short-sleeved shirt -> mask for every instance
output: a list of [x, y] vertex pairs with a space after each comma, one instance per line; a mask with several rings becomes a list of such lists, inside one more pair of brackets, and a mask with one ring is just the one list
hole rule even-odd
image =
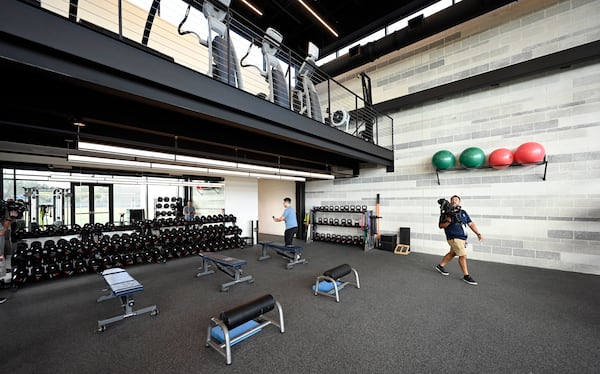
[[286, 230], [291, 228], [298, 227], [295, 209], [291, 206], [286, 208], [282, 214], [284, 218], [285, 222], [285, 226]]
[[187, 206], [183, 207], [183, 213], [188, 214], [185, 217], [186, 220], [193, 220], [195, 213], [195, 209], [192, 205], [192, 207], [185, 205]]
[[[456, 239], [467, 240], [467, 234], [466, 225], [472, 221], [470, 217], [465, 210], [461, 210], [459, 214], [462, 223], [458, 222], [458, 220], [452, 215], [452, 222], [444, 229], [447, 240]], [[446, 219], [446, 215], [440, 215], [440, 223]]]

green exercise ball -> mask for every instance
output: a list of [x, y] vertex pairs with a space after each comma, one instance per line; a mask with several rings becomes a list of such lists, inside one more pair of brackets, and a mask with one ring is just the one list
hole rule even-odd
[[459, 161], [462, 166], [466, 168], [475, 168], [479, 167], [483, 165], [486, 159], [486, 157], [482, 149], [475, 147], [471, 147], [466, 149], [462, 152], [460, 156]]
[[438, 169], [443, 170], [451, 168], [455, 165], [456, 161], [454, 154], [447, 150], [440, 150], [433, 155], [432, 160], [432, 164]]

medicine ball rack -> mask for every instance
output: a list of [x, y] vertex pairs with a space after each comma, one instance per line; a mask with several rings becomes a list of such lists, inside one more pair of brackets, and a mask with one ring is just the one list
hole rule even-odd
[[[442, 169], [436, 168], [437, 185], [440, 185], [440, 179], [439, 174], [440, 172], [463, 171], [467, 171], [481, 169], [494, 169], [494, 167], [487, 165], [488, 166], [483, 166], [472, 168], [459, 167], [457, 168]], [[509, 165], [506, 165], [506, 167], [531, 166], [539, 166], [544, 165], [544, 172], [542, 178], [542, 180], [546, 181], [548, 159], [547, 161], [546, 155], [543, 160], [539, 162], [535, 163], [522, 163], [524, 164], [517, 163], [513, 163]], [[499, 170], [504, 170], [502, 169], [496, 169]]]
[[[372, 234], [370, 228], [370, 217], [373, 215], [366, 205], [358, 206], [350, 205], [344, 206], [315, 206], [311, 211], [311, 239], [315, 241], [321, 241], [344, 245], [357, 246], [367, 250], [371, 248], [372, 238]], [[336, 227], [341, 229], [330, 230], [327, 230], [328, 227]], [[341, 234], [346, 232], [349, 234]]]

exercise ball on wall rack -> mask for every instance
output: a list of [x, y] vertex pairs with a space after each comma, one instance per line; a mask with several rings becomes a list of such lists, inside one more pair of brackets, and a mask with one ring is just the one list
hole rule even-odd
[[477, 147], [471, 147], [464, 149], [460, 156], [459, 161], [462, 166], [466, 168], [476, 168], [480, 167], [484, 164], [485, 160], [485, 156], [484, 151]]
[[543, 146], [539, 143], [535, 142], [528, 142], [520, 145], [517, 149], [514, 154], [514, 159], [517, 163], [522, 164], [531, 164], [538, 163], [543, 161], [545, 157], [545, 150]]
[[432, 163], [436, 169], [445, 170], [452, 168], [455, 165], [456, 161], [454, 154], [447, 150], [440, 150], [433, 155], [432, 159]]
[[514, 158], [512, 150], [505, 148], [500, 148], [495, 150], [490, 154], [488, 158], [488, 162], [491, 167], [495, 169], [505, 169], [510, 166], [513, 162]]

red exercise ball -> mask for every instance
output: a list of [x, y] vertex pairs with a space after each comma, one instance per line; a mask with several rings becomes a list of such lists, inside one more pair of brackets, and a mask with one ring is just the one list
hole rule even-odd
[[544, 147], [540, 144], [536, 142], [528, 142], [523, 144], [518, 147], [514, 154], [514, 159], [517, 163], [522, 164], [526, 164], [537, 163], [543, 161], [545, 156], [545, 151]]
[[496, 169], [505, 169], [513, 163], [513, 154], [512, 150], [505, 148], [500, 148], [495, 150], [490, 154], [488, 158], [488, 162], [490, 166]]

